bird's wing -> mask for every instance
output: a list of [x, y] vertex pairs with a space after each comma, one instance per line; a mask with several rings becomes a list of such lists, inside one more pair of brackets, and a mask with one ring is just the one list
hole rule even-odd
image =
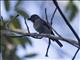
[[50, 33], [54, 35], [54, 34], [52, 30], [52, 28], [46, 21], [42, 20], [42, 24], [46, 26], [47, 26], [47, 28], [52, 32]]
[[[52, 27], [43, 20], [42, 23], [44, 25], [47, 27], [48, 27], [48, 29], [52, 32], [50, 33], [54, 35], [54, 34], [52, 30]], [[61, 48], [63, 46], [61, 42], [55, 39], [54, 39], [58, 44]]]
[[41, 20], [42, 24], [46, 26], [50, 29], [52, 28], [50, 26], [46, 21], [42, 20], [42, 22]]

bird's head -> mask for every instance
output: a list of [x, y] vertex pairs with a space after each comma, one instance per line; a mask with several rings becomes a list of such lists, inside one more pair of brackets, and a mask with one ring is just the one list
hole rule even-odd
[[41, 18], [37, 15], [35, 14], [33, 15], [29, 18], [27, 19], [33, 22], [36, 20], [40, 19]]

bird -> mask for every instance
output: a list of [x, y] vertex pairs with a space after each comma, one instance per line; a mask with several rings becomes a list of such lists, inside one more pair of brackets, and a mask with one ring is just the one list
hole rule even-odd
[[[54, 35], [54, 34], [51, 27], [47, 22], [42, 19], [41, 18], [41, 17], [36, 14], [32, 14], [34, 15], [31, 15], [30, 19], [29, 17], [28, 20], [32, 21], [33, 25], [35, 30], [41, 34], [41, 33], [50, 34]], [[54, 39], [53, 41], [57, 42], [57, 43], [61, 48], [63, 46], [61, 42], [58, 40]], [[49, 44], [51, 43], [50, 38], [49, 40]], [[49, 47], [48, 45], [48, 49], [49, 49]], [[46, 51], [48, 52], [48, 50]], [[47, 54], [46, 55], [47, 57]]]

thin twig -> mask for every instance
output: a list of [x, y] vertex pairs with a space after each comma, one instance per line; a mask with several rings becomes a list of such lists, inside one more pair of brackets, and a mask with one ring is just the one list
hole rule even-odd
[[45, 56], [48, 57], [48, 52], [50, 47], [51, 41], [49, 37], [49, 43], [47, 49]]
[[77, 54], [80, 49], [78, 47], [78, 49], [74, 55], [72, 59], [73, 60], [74, 60]]
[[[63, 18], [65, 22], [70, 29], [73, 33], [78, 41], [80, 47], [80, 38], [79, 37], [73, 28], [70, 24], [67, 19], [64, 15], [59, 6], [56, 0], [53, 0], [53, 2], [61, 15]], [[74, 56], [76, 56], [78, 52], [80, 49], [79, 47]], [[74, 59], [75, 59], [75, 58], [74, 57]]]
[[47, 9], [45, 7], [45, 15], [47, 23], [48, 25], [49, 23], [47, 15]]
[[51, 18], [51, 21], [50, 23], [52, 26], [52, 22], [55, 14], [57, 10], [57, 9], [56, 7]]
[[[57, 10], [57, 9], [56, 7], [51, 18], [51, 23], [50, 24], [52, 25], [53, 23], [52, 22], [55, 14]], [[58, 33], [57, 32], [53, 27], [52, 29], [59, 37], [64, 38]], [[52, 26], [51, 26], [51, 27], [52, 27]]]
[[24, 17], [25, 22], [28, 32], [29, 34], [30, 32], [30, 31], [25, 18]]
[[[57, 8], [55, 8], [55, 10], [52, 15], [50, 24], [49, 24], [51, 28], [51, 30], [53, 30], [59, 37], [64, 38], [59, 34], [58, 34], [56, 30], [54, 28], [53, 29], [51, 25], [54, 24], [52, 22], [55, 14], [57, 10]], [[62, 43], [61, 45], [63, 46]], [[60, 41], [60, 43], [61, 43], [61, 42]]]
[[53, 27], [52, 29], [59, 37], [64, 38], [58, 33], [57, 32]]
[[65, 22], [73, 33], [77, 39], [80, 44], [80, 38], [79, 37], [71, 25], [68, 21], [66, 17], [65, 17], [63, 13], [59, 7], [57, 2], [55, 1], [57, 0], [53, 0], [53, 2], [57, 8], [59, 12], [63, 18]]
[[[49, 37], [49, 41], [47, 49], [45, 56], [48, 57], [48, 53], [50, 46], [51, 42]], [[47, 23], [48, 24], [50, 24], [48, 20], [47, 13], [47, 9], [45, 7], [45, 15]]]

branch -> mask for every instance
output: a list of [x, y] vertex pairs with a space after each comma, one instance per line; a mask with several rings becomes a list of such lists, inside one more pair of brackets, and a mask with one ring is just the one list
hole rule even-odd
[[29, 34], [30, 32], [30, 31], [25, 18], [24, 17], [25, 22], [28, 32]]
[[[67, 19], [64, 15], [60, 8], [59, 8], [58, 4], [56, 0], [53, 0], [53, 2], [61, 15], [63, 18], [65, 22], [73, 33], [78, 41], [79, 46], [80, 46], [80, 38], [79, 37], [73, 28], [70, 24]], [[78, 49], [75, 54], [73, 58], [71, 59], [74, 60], [74, 58], [75, 58], [77, 54], [80, 49], [79, 47]]]
[[45, 7], [45, 16], [47, 23], [48, 25], [49, 23], [47, 15], [47, 9]]
[[55, 14], [57, 10], [57, 9], [56, 7], [51, 18], [51, 21], [50, 23], [52, 26], [52, 22]]
[[[51, 43], [50, 37], [49, 40], [47, 50], [45, 56], [48, 57], [48, 53]], [[47, 9], [45, 7], [45, 16], [47, 23], [48, 25], [49, 23], [47, 13]]]
[[[55, 14], [57, 10], [57, 9], [56, 7], [51, 18], [51, 24], [50, 22], [51, 26], [53, 23], [52, 22]], [[64, 38], [58, 33], [57, 32], [53, 27], [52, 29], [59, 37]]]
[[80, 45], [80, 38], [79, 37], [73, 28], [68, 21], [66, 17], [65, 17], [63, 13], [59, 7], [57, 2], [55, 1], [57, 0], [53, 0], [53, 4], [54, 3], [58, 10], [65, 22], [73, 33], [77, 39]]
[[[49, 34], [43, 34], [31, 33], [26, 33], [20, 30], [15, 29], [11, 30], [13, 29], [9, 29], [5, 28], [5, 31], [13, 32], [19, 34], [21, 34], [23, 36], [30, 36], [31, 37], [36, 36], [40, 36], [52, 39], [54, 42], [54, 39], [63, 41], [68, 43], [78, 48], [80, 48], [78, 42], [77, 42], [74, 40], [65, 38], [57, 37], [53, 35]], [[16, 36], [9, 36], [12, 37], [18, 37]], [[19, 37], [21, 37], [20, 35]]]
[[80, 48], [78, 48], [78, 49], [74, 55], [72, 59], [73, 60], [74, 60]]

